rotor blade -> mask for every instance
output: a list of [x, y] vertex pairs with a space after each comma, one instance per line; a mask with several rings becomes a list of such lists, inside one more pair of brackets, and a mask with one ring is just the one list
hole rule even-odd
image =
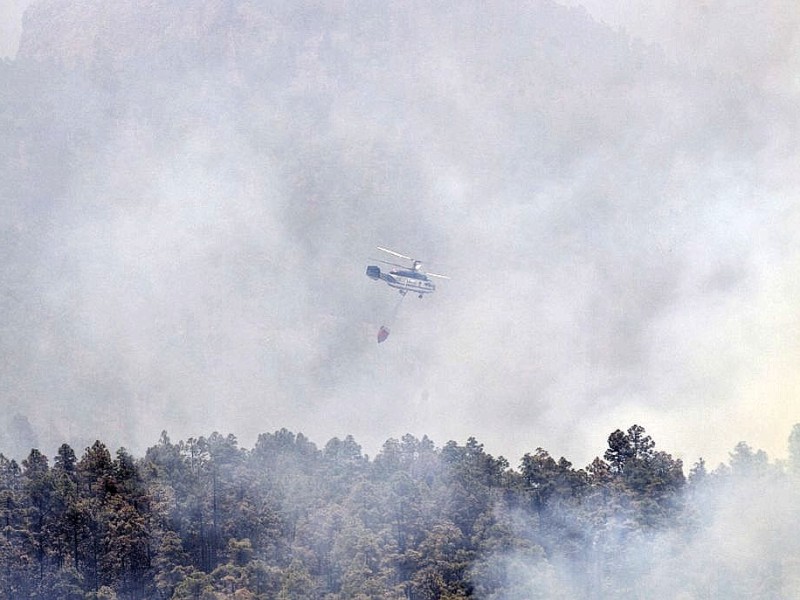
[[408, 267], [406, 266], [379, 259], [377, 259], [371, 258], [370, 260], [383, 263], [403, 269], [408, 269]]
[[447, 279], [451, 279], [449, 276], [438, 274], [427, 272], [425, 272], [425, 275], [438, 278]]
[[382, 247], [378, 246], [377, 248], [380, 250], [401, 258], [408, 260], [412, 260], [413, 261], [414, 259], [410, 257]]

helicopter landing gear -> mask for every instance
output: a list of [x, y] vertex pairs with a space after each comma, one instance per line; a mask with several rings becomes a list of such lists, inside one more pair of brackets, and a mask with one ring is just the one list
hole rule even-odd
[[421, 295], [420, 293], [418, 296], [419, 299], [422, 299], [423, 297], [422, 293]]

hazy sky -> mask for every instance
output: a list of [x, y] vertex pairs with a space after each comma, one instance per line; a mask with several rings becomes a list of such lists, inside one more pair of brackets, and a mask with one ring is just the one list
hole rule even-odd
[[13, 58], [16, 53], [22, 26], [22, 15], [30, 0], [0, 0], [0, 57], [8, 57]]
[[[308, 36], [295, 46], [265, 34], [256, 51], [291, 62], [268, 75], [233, 70], [195, 77], [176, 93], [165, 56], [163, 85], [148, 85], [145, 96], [130, 82], [62, 102], [66, 121], [103, 134], [102, 152], [77, 152], [66, 191], [50, 208], [18, 209], [11, 221], [18, 232], [46, 220], [34, 254], [13, 260], [15, 295], [36, 299], [10, 312], [8, 328], [24, 341], [4, 346], [8, 362], [4, 395], [9, 413], [22, 412], [47, 440], [109, 437], [141, 451], [166, 428], [174, 438], [231, 431], [248, 447], [259, 432], [288, 427], [320, 443], [352, 433], [371, 455], [388, 436], [428, 434], [438, 444], [474, 436], [513, 463], [539, 445], [582, 466], [602, 452], [609, 432], [641, 423], [662, 448], [692, 463], [701, 455], [715, 465], [741, 440], [781, 457], [792, 425], [800, 420], [800, 330], [796, 311], [800, 284], [798, 98], [800, 12], [791, 2], [697, 4], [678, 0], [652, 3], [585, 2], [586, 11], [557, 9], [545, 2], [518, 5], [525, 19], [498, 3], [493, 20], [462, 6], [449, 21], [445, 10], [394, 11], [385, 40], [371, 20]], [[429, 261], [430, 270], [452, 275], [431, 298], [407, 298], [393, 319], [397, 294], [363, 275], [379, 244]], [[135, 35], [114, 37], [103, 29], [97, 44], [136, 44]], [[375, 339], [379, 324], [391, 322], [392, 334], [380, 347]], [[35, 54], [42, 31], [33, 31], [28, 52]], [[4, 15], [19, 15], [21, 6], [4, 4]], [[298, 29], [320, 26], [307, 14]]]

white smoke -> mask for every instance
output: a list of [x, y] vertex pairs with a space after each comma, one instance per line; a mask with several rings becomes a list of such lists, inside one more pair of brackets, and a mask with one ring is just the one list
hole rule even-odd
[[[501, 552], [479, 559], [473, 573], [478, 591], [498, 590], [489, 598], [606, 598], [617, 594], [638, 598], [713, 599], [736, 598], [796, 598], [800, 592], [800, 479], [782, 463], [770, 463], [763, 451], [753, 452], [748, 445], [741, 442], [731, 454], [730, 466], [722, 464], [711, 473], [693, 477], [681, 495], [681, 510], [672, 518], [664, 519], [652, 528], [634, 524], [624, 503], [588, 506], [576, 505], [564, 511], [548, 511], [541, 517], [518, 511], [514, 517], [516, 535], [530, 538], [534, 547]], [[577, 553], [572, 555], [562, 547], [551, 548], [548, 553], [535, 545], [538, 533], [549, 519], [560, 529], [560, 540], [577, 539]]]

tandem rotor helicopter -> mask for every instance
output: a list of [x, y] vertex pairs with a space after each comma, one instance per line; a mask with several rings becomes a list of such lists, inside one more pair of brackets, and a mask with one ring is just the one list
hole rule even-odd
[[388, 272], [382, 272], [378, 266], [371, 265], [366, 268], [366, 275], [374, 280], [383, 280], [391, 287], [397, 289], [401, 295], [405, 296], [408, 292], [416, 293], [420, 299], [426, 294], [434, 293], [436, 286], [428, 277], [450, 279], [447, 276], [423, 271], [421, 261], [386, 248], [378, 246], [378, 249], [391, 255], [412, 262], [410, 267], [378, 259], [371, 259], [399, 268]]

